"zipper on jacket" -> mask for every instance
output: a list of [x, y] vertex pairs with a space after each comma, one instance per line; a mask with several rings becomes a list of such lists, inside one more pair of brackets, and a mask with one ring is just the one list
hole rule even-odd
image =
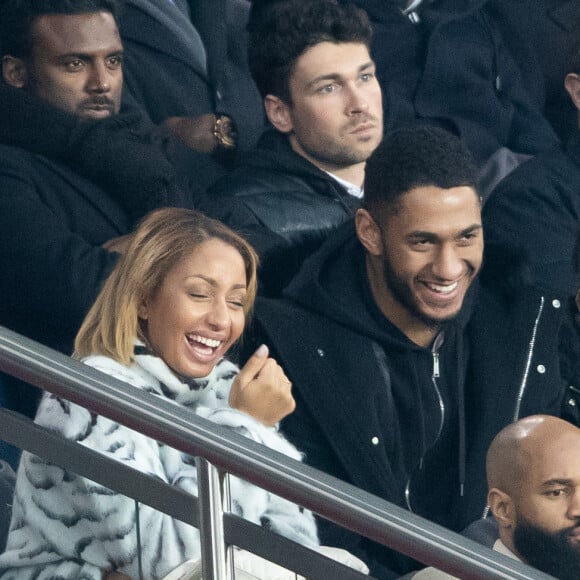
[[540, 299], [540, 304], [534, 323], [527, 353], [526, 362], [515, 405], [513, 420], [515, 423], [519, 418], [523, 397], [525, 393], [535, 346], [538, 327], [543, 313], [545, 299], [542, 295]]
[[[528, 377], [535, 346], [538, 327], [543, 313], [545, 298], [541, 295], [540, 303], [533, 327], [529, 343], [525, 366], [517, 396], [515, 406], [513, 418], [514, 422], [518, 420], [521, 408], [521, 404], [526, 390]], [[486, 518], [490, 510], [490, 506], [486, 503], [482, 513], [482, 518]]]
[[[425, 450], [425, 453], [436, 444], [443, 430], [445, 418], [445, 405], [439, 388], [436, 379], [440, 377], [440, 359], [439, 350], [444, 341], [444, 335], [442, 332], [436, 337], [431, 351], [433, 363], [433, 368], [431, 381], [435, 391], [439, 405], [440, 413], [440, 425], [436, 436], [429, 449]], [[410, 489], [412, 475], [410, 475], [407, 481], [404, 492], [406, 504], [409, 511], [414, 512], [411, 506]], [[419, 459], [418, 469], [422, 471], [424, 455]]]
[[433, 369], [432, 382], [436, 394], [438, 399], [440, 411], [440, 423], [438, 431], [434, 441], [430, 448], [437, 442], [442, 432], [444, 426], [445, 414], [445, 405], [439, 388], [436, 379], [439, 378], [439, 353], [434, 351], [433, 356], [433, 361], [434, 365]]
[[440, 413], [440, 426], [434, 441], [430, 448], [432, 448], [438, 440], [443, 430], [445, 418], [445, 405], [436, 379], [440, 377], [440, 356], [439, 352], [444, 340], [444, 333], [440, 331], [433, 344], [432, 351], [433, 364], [432, 383], [439, 403]]

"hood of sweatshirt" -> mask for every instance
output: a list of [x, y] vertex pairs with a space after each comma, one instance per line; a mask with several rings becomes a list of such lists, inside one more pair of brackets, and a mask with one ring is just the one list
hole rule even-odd
[[[381, 314], [373, 299], [366, 273], [366, 252], [356, 236], [354, 223], [350, 221], [337, 230], [314, 255], [305, 262], [299, 274], [284, 292], [285, 297], [305, 308], [339, 324], [370, 340], [379, 347], [375, 349], [379, 367], [386, 369], [385, 380], [396, 386], [399, 404], [403, 401], [400, 420], [391, 416], [391, 436], [398, 442], [389, 454], [398, 488], [404, 477], [409, 482], [414, 479], [408, 496], [417, 498], [416, 502], [407, 501], [408, 508], [445, 525], [453, 525], [443, 507], [444, 500], [439, 501], [440, 496], [449, 496], [451, 490], [432, 485], [433, 474], [439, 477], [441, 465], [448, 465], [447, 474], [440, 477], [443, 487], [453, 487], [459, 494], [465, 480], [465, 425], [464, 388], [470, 351], [464, 339], [465, 329], [477, 289], [475, 285], [469, 290], [460, 313], [453, 321], [446, 323], [432, 346], [427, 348], [415, 344]], [[441, 359], [441, 376], [435, 369], [435, 361]], [[414, 429], [408, 429], [409, 417], [413, 417]], [[416, 477], [418, 464], [423, 471], [424, 476]], [[448, 460], [457, 457], [456, 469]], [[424, 505], [424, 498], [433, 505]], [[442, 482], [448, 476], [454, 480]], [[440, 408], [441, 402], [444, 409], [442, 416]]]

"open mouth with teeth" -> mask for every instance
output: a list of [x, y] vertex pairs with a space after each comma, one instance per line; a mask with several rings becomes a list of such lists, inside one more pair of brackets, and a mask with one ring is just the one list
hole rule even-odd
[[452, 293], [458, 286], [458, 282], [457, 281], [453, 283], [448, 285], [441, 285], [425, 282], [425, 285], [432, 291], [444, 295]]
[[187, 340], [192, 347], [198, 352], [204, 355], [209, 356], [213, 355], [219, 348], [223, 344], [222, 340], [213, 339], [205, 337], [195, 334], [186, 335]]

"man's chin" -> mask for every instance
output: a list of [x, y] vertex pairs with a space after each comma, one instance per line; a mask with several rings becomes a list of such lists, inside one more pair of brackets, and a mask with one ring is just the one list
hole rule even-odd
[[431, 327], [438, 327], [444, 324], [452, 321], [457, 318], [461, 309], [461, 304], [459, 307], [447, 308], [443, 310], [434, 308], [423, 308], [417, 311], [416, 314], [424, 323]]
[[549, 532], [538, 526], [532, 524], [524, 518], [520, 518], [515, 528], [513, 540], [515, 548], [527, 563], [540, 570], [563, 580], [577, 580], [580, 567], [580, 545], [577, 540], [578, 536], [577, 531], [579, 527], [565, 529], [555, 532]]

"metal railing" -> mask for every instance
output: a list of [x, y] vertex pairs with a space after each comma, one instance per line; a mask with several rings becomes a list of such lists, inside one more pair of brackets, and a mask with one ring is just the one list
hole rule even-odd
[[551, 577], [491, 550], [351, 485], [291, 459], [191, 413], [171, 402], [136, 389], [128, 389], [126, 384], [0, 326], [0, 370], [78, 404], [184, 452], [203, 459], [198, 461], [200, 477], [199, 500], [205, 505], [198, 511], [198, 500], [184, 491], [177, 489], [42, 428], [16, 413], [6, 410], [0, 410], [0, 438], [192, 525], [201, 528], [204, 580], [226, 580], [230, 575], [223, 562], [223, 544], [238, 546], [314, 580], [369, 578], [304, 547], [229, 513], [221, 513], [216, 473], [230, 473], [298, 504], [346, 528], [418, 560], [463, 578], [516, 579], [547, 579]]

